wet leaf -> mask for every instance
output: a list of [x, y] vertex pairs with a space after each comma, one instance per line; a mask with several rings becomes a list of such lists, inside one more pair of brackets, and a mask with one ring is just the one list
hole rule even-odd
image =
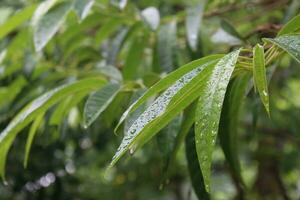
[[141, 16], [144, 21], [149, 27], [152, 31], [154, 31], [158, 28], [160, 21], [160, 15], [158, 10], [154, 7], [149, 7], [145, 9], [141, 12]]
[[69, 1], [69, 3], [62, 3], [57, 5], [51, 9], [44, 15], [39, 19], [35, 27], [34, 28], [34, 43], [36, 51], [41, 51], [52, 38], [59, 29], [60, 27], [63, 23], [67, 15], [72, 7], [72, 5]]
[[72, 94], [83, 90], [85, 91], [87, 90], [92, 91], [98, 88], [106, 83], [105, 79], [99, 78], [87, 78], [89, 79], [84, 79], [73, 83], [64, 85], [56, 88], [44, 94], [30, 103], [17, 114], [4, 130], [0, 133], [0, 174], [4, 179], [4, 169], [6, 160], [6, 156], [11, 145], [17, 134], [31, 122], [39, 115], [44, 112], [49, 108], [59, 101], [68, 96]]
[[284, 25], [280, 31], [278, 32], [277, 36], [282, 36], [280, 35], [288, 34], [292, 33], [300, 29], [300, 14], [298, 14], [298, 15], [291, 19], [288, 23]]
[[264, 47], [258, 44], [254, 47], [253, 52], [253, 75], [255, 87], [256, 87], [260, 96], [262, 102], [265, 107], [265, 108], [267, 112], [269, 116], [270, 114], [269, 105], [269, 101], [268, 86], [266, 74], [265, 62]]
[[[130, 149], [130, 152], [132, 152], [139, 147], [143, 145], [148, 141], [160, 130], [164, 127], [174, 118], [185, 108], [195, 100], [201, 93], [196, 92], [202, 87], [213, 68], [216, 63], [215, 59], [214, 61], [209, 61], [200, 65], [196, 68], [183, 75], [170, 87], [161, 94], [156, 99], [137, 119], [132, 125], [129, 129], [122, 141], [117, 151], [114, 156], [110, 166], [111, 167], [120, 159], [122, 155]], [[142, 98], [145, 97], [146, 93]]]
[[187, 64], [182, 66], [165, 77], [159, 81], [154, 85], [148, 89], [142, 97], [141, 97], [126, 110], [121, 117], [121, 118], [118, 124], [115, 129], [115, 132], [121, 124], [122, 124], [126, 117], [140, 106], [147, 101], [148, 98], [152, 97], [157, 94], [169, 87], [181, 77], [185, 74], [194, 69], [209, 62], [214, 61], [222, 57], [222, 55], [211, 55], [191, 62]]
[[209, 194], [206, 190], [204, 182], [203, 175], [200, 168], [198, 160], [196, 148], [195, 139], [193, 132], [193, 129], [190, 129], [189, 133], [186, 138], [185, 140], [186, 154], [187, 161], [189, 173], [193, 188], [199, 200], [206, 200], [210, 199]]
[[84, 110], [84, 124], [85, 128], [86, 128], [92, 124], [97, 118], [109, 105], [113, 100], [119, 91], [120, 89], [120, 85], [115, 83], [110, 83], [102, 88], [91, 95], [90, 96], [86, 102]]
[[237, 50], [224, 56], [216, 65], [209, 79], [204, 88], [198, 91], [201, 95], [199, 99], [197, 108], [196, 112], [195, 123], [195, 133], [197, 153], [202, 173], [203, 173], [206, 190], [209, 191], [210, 189], [210, 181], [211, 167], [212, 155], [216, 139], [222, 106], [225, 95], [226, 90], [237, 60], [239, 54], [239, 50]]
[[270, 42], [274, 44], [285, 51], [289, 54], [300, 63], [300, 34], [295, 34], [291, 35], [285, 35], [277, 37], [273, 39], [269, 38], [265, 38], [262, 40]]
[[198, 5], [191, 7], [187, 9], [186, 25], [187, 39], [189, 45], [193, 51], [196, 51], [197, 49], [198, 42], [199, 30], [201, 26], [202, 18], [203, 13], [204, 5], [203, 3], [199, 3]]

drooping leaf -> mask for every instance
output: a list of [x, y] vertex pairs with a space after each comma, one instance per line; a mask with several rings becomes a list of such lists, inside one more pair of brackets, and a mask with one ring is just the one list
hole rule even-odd
[[265, 107], [265, 108], [267, 112], [269, 116], [270, 114], [269, 105], [269, 101], [268, 86], [266, 74], [265, 62], [264, 47], [258, 44], [254, 47], [253, 52], [253, 75], [255, 87], [256, 87], [260, 96], [262, 102]]
[[19, 132], [25, 127], [39, 115], [44, 112], [50, 107], [62, 99], [72, 94], [80, 91], [87, 90], [92, 91], [100, 87], [106, 83], [105, 79], [99, 78], [88, 78], [73, 83], [64, 85], [56, 88], [46, 93], [33, 101], [20, 111], [8, 125], [0, 134], [0, 174], [4, 179], [4, 171], [7, 153], [13, 141]]
[[278, 33], [277, 36], [280, 36], [285, 34], [289, 34], [294, 32], [300, 29], [300, 14], [299, 14], [293, 18], [287, 23], [286, 23]]
[[175, 61], [174, 61], [176, 46], [177, 28], [176, 21], [172, 21], [172, 22], [162, 25], [159, 30], [158, 37], [158, 51], [159, 63], [163, 71], [169, 72], [175, 69]]
[[89, 92], [90, 91], [82, 91], [82, 92], [74, 94], [74, 95], [67, 98], [63, 101], [59, 103], [59, 104], [51, 116], [49, 124], [52, 125], [60, 125], [63, 120], [63, 119], [67, 113], [68, 112], [82, 100]]
[[197, 49], [198, 42], [199, 30], [201, 26], [202, 18], [203, 13], [204, 5], [203, 3], [199, 3], [198, 5], [191, 7], [187, 9], [186, 25], [187, 39], [189, 45], [193, 51], [196, 51]]
[[277, 37], [273, 39], [269, 38], [265, 38], [262, 40], [270, 42], [274, 44], [285, 51], [289, 54], [295, 59], [299, 62], [300, 62], [300, 34], [295, 34], [291, 35], [285, 35]]
[[234, 27], [233, 25], [226, 20], [222, 19], [221, 22], [221, 26], [223, 29], [225, 31], [231, 35], [239, 39], [243, 40], [243, 38]]
[[225, 156], [227, 162], [234, 178], [237, 183], [239, 183], [239, 187], [242, 188], [244, 183], [240, 171], [240, 165], [238, 157], [238, 143], [237, 131], [239, 120], [239, 116], [244, 97], [245, 97], [250, 78], [250, 74], [243, 72], [244, 73], [232, 80], [227, 89], [222, 109], [220, 121], [218, 134], [220, 141], [221, 146]]
[[[195, 102], [193, 103], [185, 109], [183, 114], [181, 126], [175, 140], [175, 143], [172, 150], [171, 150], [169, 158], [166, 162], [166, 164], [164, 168], [164, 171], [165, 173], [162, 179], [163, 179], [164, 182], [168, 177], [169, 175], [169, 169], [172, 165], [175, 160], [177, 153], [179, 150], [182, 144], [184, 143], [186, 136], [194, 123], [195, 117], [196, 104]], [[198, 164], [198, 159], [197, 162]]]
[[94, 4], [94, 0], [75, 0], [73, 6], [76, 13], [80, 20], [80, 21], [84, 20], [87, 16], [89, 12]]
[[123, 72], [123, 76], [125, 80], [130, 80], [136, 78], [139, 71], [139, 67], [143, 60], [143, 58], [145, 43], [146, 37], [143, 37], [137, 36], [134, 40], [130, 47], [130, 49], [128, 52], [127, 57], [125, 61]]
[[180, 128], [182, 120], [182, 115], [178, 115], [164, 128], [161, 130], [157, 136], [157, 139], [158, 147], [162, 156], [165, 162], [165, 166], [167, 164], [175, 145], [177, 135], [178, 135]]
[[114, 32], [120, 24], [120, 20], [118, 19], [116, 19], [112, 18], [114, 19], [109, 19], [104, 25], [100, 27], [100, 30], [96, 33], [95, 38], [95, 43], [96, 45], [100, 45], [102, 42], [103, 41], [108, 38], [108, 36]]
[[154, 31], [158, 28], [160, 21], [160, 15], [158, 10], [154, 7], [149, 7], [145, 9], [141, 12], [141, 16], [144, 21], [149, 27], [152, 31]]
[[[132, 125], [129, 129], [127, 135], [126, 133], [120, 145], [111, 162], [110, 167], [114, 165], [129, 148], [131, 153], [132, 152], [139, 147], [143, 145], [148, 141], [160, 130], [164, 127], [185, 108], [191, 103], [201, 94], [195, 91], [197, 91], [201, 88], [210, 74], [212, 70], [216, 63], [216, 59], [203, 64], [183, 75], [170, 87], [161, 94], [137, 119]], [[143, 97], [139, 98], [141, 99], [145, 97], [147, 93]]]
[[187, 160], [188, 167], [189, 173], [193, 188], [199, 200], [209, 200], [209, 194], [206, 190], [203, 177], [199, 163], [196, 149], [195, 138], [193, 133], [193, 129], [190, 129], [188, 134], [185, 139], [186, 156]]
[[51, 39], [59, 29], [60, 27], [63, 23], [65, 18], [69, 12], [72, 7], [71, 1], [66, 3], [61, 3], [57, 5], [51, 9], [44, 15], [39, 19], [35, 27], [34, 28], [34, 43], [36, 51], [41, 51], [44, 47]]
[[[139, 106], [139, 108], [135, 110], [135, 111], [130, 114], [129, 115], [125, 120], [124, 125], [124, 133], [127, 133], [129, 129], [133, 123], [145, 110], [147, 105], [147, 103], [146, 101], [143, 105]], [[146, 89], [138, 89], [132, 96], [130, 102], [130, 104], [132, 104], [143, 95], [146, 91]]]
[[38, 6], [34, 12], [34, 13], [31, 20], [31, 24], [34, 26], [35, 26], [42, 16], [50, 10], [58, 1], [59, 0], [46, 0], [42, 2], [38, 5]]
[[155, 95], [169, 87], [181, 77], [185, 74], [194, 69], [209, 62], [214, 61], [222, 57], [224, 55], [211, 55], [191, 62], [187, 64], [182, 66], [165, 77], [159, 81], [154, 85], [147, 90], [144, 95], [140, 98], [134, 103], [125, 111], [121, 117], [119, 122], [115, 129], [115, 132], [118, 128], [123, 122], [127, 116], [135, 110], [141, 105], [146, 102], [147, 99]]
[[44, 113], [43, 113], [36, 117], [36, 118], [33, 122], [30, 129], [29, 134], [26, 141], [25, 154], [24, 160], [23, 164], [26, 169], [28, 161], [28, 160], [31, 147], [33, 140], [38, 128], [41, 123], [43, 119]]
[[129, 29], [125, 27], [119, 31], [117, 35], [113, 40], [107, 54], [107, 64], [110, 65], [115, 66], [115, 64], [119, 51], [120, 51], [123, 44], [128, 33], [129, 33]]
[[0, 25], [0, 40], [7, 36], [8, 34], [14, 30], [23, 23], [31, 18], [36, 7], [35, 3], [34, 5], [29, 6], [18, 12], [13, 16], [7, 20], [4, 24]]
[[93, 94], [89, 97], [85, 105], [84, 112], [84, 124], [85, 128], [86, 128], [92, 124], [97, 118], [108, 106], [112, 101], [119, 91], [120, 89], [120, 85], [115, 83], [110, 83]]
[[226, 90], [233, 71], [239, 55], [239, 49], [233, 52], [228, 54], [222, 58], [220, 60], [216, 65], [206, 85], [203, 89], [198, 91], [201, 95], [199, 99], [197, 108], [196, 112], [195, 123], [195, 133], [197, 153], [202, 173], [203, 173], [206, 190], [209, 192], [210, 188], [210, 181], [211, 167], [212, 155], [216, 139], [222, 106], [225, 95]]

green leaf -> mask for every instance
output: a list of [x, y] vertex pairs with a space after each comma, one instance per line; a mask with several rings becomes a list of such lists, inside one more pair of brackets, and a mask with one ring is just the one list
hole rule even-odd
[[222, 19], [221, 22], [221, 26], [223, 29], [225, 31], [231, 35], [239, 39], [244, 40], [243, 38], [237, 31], [234, 27], [234, 26], [230, 24], [227, 20]]
[[174, 148], [177, 135], [178, 135], [182, 120], [182, 115], [179, 115], [173, 119], [166, 127], [161, 130], [157, 136], [157, 139], [158, 147], [162, 156], [165, 161], [165, 164], [167, 164], [172, 152]]
[[[129, 149], [132, 154], [136, 149], [144, 144], [148, 141], [160, 130], [164, 127], [174, 118], [185, 108], [195, 100], [201, 93], [196, 92], [203, 86], [213, 67], [216, 63], [216, 59], [212, 61], [209, 61], [201, 65], [185, 74], [179, 79], [170, 87], [166, 90], [142, 113], [132, 125], [127, 132], [124, 137], [117, 151], [114, 156], [109, 168], [113, 166], [121, 157]], [[140, 99], [146, 96], [144, 95]]]
[[63, 101], [59, 103], [55, 110], [51, 116], [49, 124], [52, 125], [60, 125], [63, 120], [63, 117], [74, 107], [90, 92], [88, 91], [84, 91], [77, 93], [72, 96], [70, 96]]
[[109, 105], [113, 100], [118, 93], [120, 89], [120, 85], [115, 83], [110, 83], [105, 86], [91, 95], [90, 96], [86, 102], [84, 109], [84, 124], [85, 128], [86, 128], [92, 124], [97, 118]]
[[32, 25], [35, 26], [41, 17], [51, 9], [58, 1], [59, 0], [46, 0], [42, 2], [38, 5], [38, 6], [33, 15], [31, 21]]
[[36, 7], [35, 3], [34, 5], [29, 6], [18, 12], [8, 19], [4, 24], [0, 25], [0, 40], [7, 36], [10, 33], [23, 23], [31, 18]]
[[59, 29], [60, 27], [63, 23], [67, 15], [72, 7], [72, 5], [69, 1], [68, 3], [62, 3], [57, 5], [51, 9], [44, 15], [39, 19], [35, 27], [34, 28], [34, 43], [36, 51], [41, 51], [44, 47], [51, 39]]
[[250, 78], [250, 74], [244, 73], [232, 80], [229, 85], [226, 93], [222, 109], [219, 128], [218, 134], [220, 141], [221, 146], [225, 156], [227, 162], [234, 178], [236, 182], [238, 182], [241, 189], [244, 183], [240, 172], [240, 165], [238, 157], [238, 144], [239, 144], [237, 136], [237, 131], [239, 120], [239, 116], [244, 97], [247, 91]]
[[224, 55], [211, 55], [191, 62], [187, 64], [182, 66], [165, 77], [159, 81], [154, 85], [147, 90], [144, 95], [140, 98], [127, 109], [121, 117], [121, 118], [118, 124], [115, 129], [115, 132], [123, 122], [127, 116], [135, 110], [141, 105], [147, 101], [147, 99], [159, 93], [164, 90], [170, 86], [181, 77], [185, 74], [194, 69], [209, 62], [214, 61], [222, 57]]
[[285, 51], [289, 54], [300, 63], [300, 34], [295, 34], [291, 35], [285, 35], [277, 37], [273, 39], [269, 38], [265, 38], [262, 40], [270, 42], [274, 44]]
[[95, 43], [96, 45], [100, 45], [102, 42], [103, 41], [109, 37], [115, 30], [116, 32], [116, 30], [120, 24], [120, 20], [118, 19], [116, 19], [112, 18], [114, 19], [109, 19], [104, 25], [100, 27], [100, 30], [96, 33], [95, 38]]
[[185, 21], [186, 26], [187, 40], [189, 45], [193, 51], [196, 51], [197, 49], [198, 42], [199, 30], [201, 26], [202, 18], [203, 13], [204, 5], [203, 3], [199, 3], [198, 5], [191, 7], [187, 9], [187, 16]]
[[159, 63], [163, 71], [169, 72], [175, 69], [175, 64], [174, 60], [175, 56], [177, 33], [177, 28], [176, 21], [172, 21], [172, 22], [162, 25], [159, 30], [158, 37], [158, 51]]
[[30, 129], [29, 134], [27, 138], [25, 150], [25, 155], [23, 164], [26, 169], [28, 161], [28, 160], [31, 147], [33, 140], [37, 130], [43, 119], [44, 113], [43, 113], [36, 117], [36, 118], [33, 122]]
[[298, 15], [291, 19], [288, 23], [284, 25], [280, 31], [278, 32], [277, 36], [282, 36], [280, 35], [288, 34], [292, 33], [300, 29], [300, 14], [298, 14]]
[[126, 7], [127, 3], [127, 0], [110, 0], [110, 3], [115, 6], [121, 10], [122, 10]]
[[89, 12], [94, 4], [94, 0], [75, 0], [74, 3], [73, 8], [74, 6], [73, 10], [74, 9], [77, 15], [78, 16], [80, 21], [84, 20], [87, 16]]
[[125, 27], [121, 29], [120, 30], [112, 41], [110, 47], [108, 51], [107, 59], [106, 61], [108, 65], [110, 65], [115, 66], [118, 55], [124, 43], [129, 32], [129, 28]]
[[185, 140], [186, 154], [187, 161], [190, 178], [195, 192], [199, 200], [206, 200], [210, 199], [209, 194], [206, 190], [204, 182], [203, 175], [200, 168], [198, 160], [196, 148], [195, 139], [193, 132], [193, 129], [191, 129]]
[[197, 108], [196, 112], [195, 123], [195, 133], [197, 153], [199, 160], [200, 165], [204, 178], [205, 186], [207, 191], [211, 190], [210, 189], [210, 181], [211, 167], [212, 155], [216, 139], [222, 106], [222, 105], [227, 87], [239, 55], [239, 49], [225, 56], [218, 62], [213, 71], [206, 85], [203, 89], [198, 91], [201, 95], [199, 99]]
[[[198, 105], [194, 102], [188, 107], [184, 110], [183, 117], [180, 129], [178, 135], [176, 136], [175, 143], [171, 152], [170, 151], [170, 156], [166, 163], [164, 171], [165, 171], [165, 173], [163, 179], [164, 180], [166, 180], [169, 175], [168, 173], [170, 168], [175, 160], [177, 153], [178, 152], [186, 137], [186, 136], [194, 123], [195, 119], [195, 115], [196, 105]], [[197, 160], [197, 165], [198, 163], [198, 158]]]
[[128, 52], [127, 57], [125, 61], [123, 72], [123, 76], [125, 80], [128, 80], [136, 78], [139, 71], [138, 67], [139, 67], [143, 60], [143, 58], [145, 43], [146, 37], [143, 37], [137, 36], [132, 43]]
[[149, 7], [145, 9], [141, 12], [141, 16], [143, 20], [149, 28], [153, 31], [154, 31], [158, 28], [160, 21], [160, 15], [158, 10], [154, 7]]
[[256, 87], [260, 96], [262, 102], [265, 107], [265, 108], [267, 112], [269, 116], [270, 114], [269, 105], [269, 101], [268, 86], [266, 74], [265, 62], [264, 47], [258, 44], [254, 47], [253, 52], [253, 75], [255, 87]]
[[86, 90], [92, 91], [98, 88], [106, 83], [105, 79], [99, 78], [88, 78], [73, 83], [64, 85], [56, 88], [46, 93], [33, 101], [20, 111], [8, 125], [0, 134], [0, 174], [4, 179], [4, 171], [7, 153], [13, 141], [19, 132], [38, 116], [59, 101], [70, 95], [80, 91], [88, 91]]

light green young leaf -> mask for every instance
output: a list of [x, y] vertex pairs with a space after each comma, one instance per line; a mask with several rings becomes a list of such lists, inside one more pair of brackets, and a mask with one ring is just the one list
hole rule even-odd
[[209, 194], [206, 190], [203, 177], [203, 173], [202, 172], [199, 164], [198, 159], [196, 148], [195, 139], [193, 132], [193, 129], [190, 129], [188, 134], [185, 139], [186, 159], [187, 159], [188, 169], [193, 188], [199, 200], [209, 200]]
[[113, 100], [118, 93], [120, 89], [120, 85], [115, 83], [110, 83], [105, 86], [90, 96], [87, 101], [84, 108], [84, 124], [85, 128], [86, 128], [92, 124], [97, 118], [109, 105]]
[[159, 93], [169, 87], [181, 77], [185, 74], [194, 69], [209, 62], [211, 62], [221, 58], [224, 55], [211, 55], [191, 62], [187, 64], [182, 66], [165, 77], [159, 81], [154, 85], [148, 89], [142, 97], [141, 97], [127, 109], [121, 117], [121, 118], [119, 122], [115, 129], [115, 132], [123, 122], [127, 116], [135, 110], [141, 105], [147, 101], [147, 99]]
[[225, 97], [222, 109], [219, 128], [218, 134], [220, 141], [220, 143], [230, 169], [235, 180], [239, 185], [238, 186], [242, 189], [244, 183], [240, 171], [240, 165], [238, 157], [238, 144], [237, 129], [238, 127], [240, 110], [243, 102], [243, 100], [247, 91], [250, 78], [250, 74], [245, 72], [231, 81], [228, 87]]
[[4, 24], [0, 25], [0, 40], [2, 39], [15, 29], [26, 21], [31, 18], [36, 7], [35, 3], [34, 5], [29, 6], [18, 12], [8, 19]]
[[269, 115], [270, 115], [269, 104], [268, 83], [267, 82], [266, 73], [265, 62], [264, 47], [258, 44], [254, 47], [253, 52], [253, 75], [255, 87], [256, 87], [260, 96], [262, 102], [268, 114]]
[[[204, 84], [206, 80], [216, 63], [216, 59], [203, 64], [183, 75], [170, 87], [161, 94], [137, 119], [128, 130], [128, 133], [126, 133], [120, 145], [111, 162], [110, 167], [112, 167], [124, 154], [129, 149], [132, 154], [135, 149], [142, 146], [148, 141], [160, 130], [164, 127], [174, 118], [185, 108], [195, 100], [201, 93], [197, 92]], [[140, 98], [140, 99], [146, 96], [146, 95]]]
[[285, 35], [277, 37], [273, 39], [269, 38], [265, 38], [262, 40], [270, 42], [274, 44], [285, 51], [289, 54], [300, 63], [300, 34], [295, 34], [291, 35]]
[[102, 42], [103, 41], [109, 37], [115, 30], [116, 32], [116, 30], [120, 24], [120, 20], [118, 19], [116, 19], [112, 18], [114, 19], [109, 19], [106, 23], [101, 26], [99, 31], [96, 33], [95, 38], [95, 43], [96, 45], [100, 45]]
[[88, 78], [73, 83], [64, 85], [56, 88], [46, 93], [33, 101], [20, 111], [8, 125], [0, 134], [0, 174], [4, 179], [4, 171], [7, 153], [15, 138], [19, 132], [38, 116], [59, 101], [68, 96], [77, 92], [84, 91], [88, 91], [86, 90], [92, 91], [100, 87], [106, 83], [106, 80], [99, 78]]
[[145, 23], [149, 26], [152, 31], [154, 31], [158, 28], [160, 21], [160, 15], [158, 10], [154, 7], [149, 7], [145, 9], [141, 12], [141, 16]]
[[195, 119], [195, 133], [197, 153], [202, 173], [203, 173], [206, 190], [209, 191], [210, 189], [210, 181], [211, 167], [212, 155], [216, 139], [222, 106], [225, 95], [226, 89], [237, 61], [240, 50], [237, 50], [228, 54], [222, 58], [220, 60], [216, 65], [208, 81], [203, 89], [198, 91], [201, 95], [198, 102]]
[[300, 29], [300, 14], [298, 14], [298, 15], [291, 19], [288, 23], [284, 25], [280, 31], [278, 32], [277, 36], [282, 36], [280, 35], [288, 34], [292, 33]]
[[94, 4], [95, 1], [93, 0], [74, 0], [74, 2], [73, 9], [74, 9], [76, 13], [79, 18], [80, 21], [84, 20], [87, 16], [89, 13], [89, 12]]
[[204, 7], [203, 3], [199, 3], [198, 5], [191, 7], [187, 9], [187, 16], [185, 22], [186, 25], [187, 39], [189, 45], [193, 51], [196, 51], [197, 49], [198, 42], [199, 30], [201, 26], [203, 11]]
[[44, 113], [41, 113], [40, 115], [36, 117], [36, 118], [33, 122], [30, 129], [29, 134], [26, 141], [25, 154], [24, 160], [23, 164], [26, 169], [28, 161], [28, 160], [31, 147], [33, 140], [38, 128], [41, 123], [43, 119]]
[[63, 23], [72, 6], [71, 2], [67, 2], [69, 3], [61, 3], [57, 5], [51, 9], [44, 15], [39, 19], [35, 27], [34, 28], [34, 43], [36, 51], [41, 51], [51, 39], [59, 29], [60, 27]]
[[175, 63], [174, 61], [176, 48], [177, 32], [177, 28], [176, 21], [172, 21], [172, 22], [162, 25], [159, 30], [158, 37], [158, 51], [159, 63], [163, 71], [167, 72], [171, 72], [175, 67]]

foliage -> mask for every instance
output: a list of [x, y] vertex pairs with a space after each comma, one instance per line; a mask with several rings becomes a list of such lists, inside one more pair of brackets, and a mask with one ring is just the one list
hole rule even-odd
[[[174, 194], [178, 200], [185, 198], [180, 191], [184, 184], [192, 185], [198, 199], [238, 198], [243, 199], [300, 198], [300, 192], [296, 188], [298, 174], [296, 161], [280, 161], [298, 156], [299, 142], [299, 93], [299, 73], [300, 53], [300, 16], [297, 1], [217, 1], [167, 1], [47, 0], [41, 2], [17, 1], [14, 6], [5, 1], [0, 4], [0, 16], [5, 19], [0, 26], [0, 126], [3, 130], [0, 135], [0, 174], [6, 186], [0, 186], [1, 198], [56, 198], [69, 199], [78, 193], [78, 198], [137, 199], [165, 199]], [[224, 170], [228, 171], [222, 185], [231, 185], [235, 192], [226, 192], [226, 186], [218, 190], [214, 180], [218, 180]], [[17, 161], [25, 152], [23, 165], [28, 168], [27, 173], [20, 178], [16, 175], [22, 172]], [[117, 163], [128, 152], [134, 157], [129, 161]], [[158, 180], [167, 189], [160, 192], [155, 189], [157, 184]], [[91, 184], [104, 186], [99, 192], [91, 188]], [[184, 143], [187, 162], [185, 162], [181, 147]], [[115, 148], [120, 135], [124, 135], [119, 147]], [[285, 187], [281, 176], [286, 177], [289, 186]], [[190, 175], [191, 183], [186, 182], [187, 170]], [[254, 169], [254, 154], [259, 169]], [[277, 144], [283, 151], [277, 155]], [[70, 192], [62, 193], [62, 188], [66, 188]], [[256, 14], [266, 9], [267, 13]], [[291, 76], [283, 76], [284, 71]], [[263, 106], [267, 112], [259, 110]], [[75, 185], [79, 192], [71, 188]], [[279, 25], [284, 19], [285, 25]]]

